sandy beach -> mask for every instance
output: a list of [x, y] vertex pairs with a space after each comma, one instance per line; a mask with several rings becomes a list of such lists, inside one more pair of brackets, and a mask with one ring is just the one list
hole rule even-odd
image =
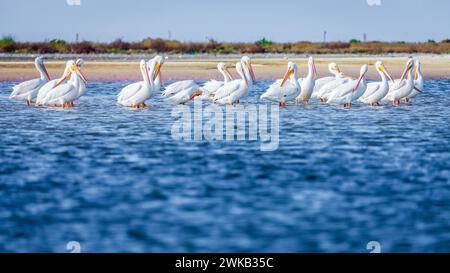
[[[232, 74], [236, 75], [234, 67], [235, 62], [239, 60], [239, 56], [169, 56], [163, 67], [162, 72], [163, 80], [195, 79], [200, 80], [217, 79], [221, 77], [216, 68], [216, 63], [221, 61], [228, 64]], [[85, 60], [85, 67], [83, 71], [87, 78], [92, 81], [110, 81], [139, 80], [141, 76], [137, 65], [140, 58], [149, 58], [150, 56], [104, 57], [88, 55], [82, 56]], [[383, 60], [394, 78], [399, 77], [402, 73], [407, 56], [355, 56], [337, 55], [335, 56], [316, 56], [316, 63], [318, 71], [320, 77], [328, 75], [327, 64], [331, 62], [338, 63], [342, 71], [348, 75], [356, 77], [362, 64], [372, 65], [378, 60]], [[306, 56], [267, 56], [259, 55], [252, 57], [255, 73], [258, 79], [270, 80], [282, 77], [288, 60], [296, 62], [299, 66], [300, 77], [306, 74]], [[32, 61], [32, 55], [24, 58], [0, 58], [0, 81], [22, 81], [38, 76]], [[418, 55], [413, 57], [420, 59], [422, 63], [423, 73], [426, 78], [450, 78], [450, 55]], [[61, 76], [66, 60], [77, 56], [58, 56], [58, 58], [50, 57], [46, 62], [46, 66], [51, 77], [56, 78]], [[379, 78], [371, 65], [368, 77], [374, 79]]]

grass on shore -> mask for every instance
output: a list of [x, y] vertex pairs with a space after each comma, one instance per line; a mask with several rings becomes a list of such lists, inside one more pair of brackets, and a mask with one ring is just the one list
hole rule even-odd
[[381, 42], [377, 41], [363, 42], [353, 39], [348, 42], [330, 42], [326, 43], [310, 42], [303, 41], [290, 43], [277, 43], [264, 39], [264, 38], [254, 43], [223, 43], [212, 40], [204, 43], [196, 42], [182, 42], [174, 40], [168, 40], [148, 38], [138, 42], [128, 42], [118, 39], [110, 43], [101, 43], [85, 41], [77, 43], [70, 43], [63, 40], [53, 40], [46, 42], [17, 42], [11, 37], [3, 37], [0, 41], [0, 53], [30, 53], [34, 54], [59, 53], [89, 54], [108, 53], [112, 54], [117, 53], [127, 54], [140, 53], [159, 53], [182, 54], [202, 54], [206, 53], [213, 54], [273, 53], [294, 54], [378, 54], [401, 53], [421, 53], [450, 54], [450, 38], [439, 42], [431, 41], [420, 43], [392, 42]]

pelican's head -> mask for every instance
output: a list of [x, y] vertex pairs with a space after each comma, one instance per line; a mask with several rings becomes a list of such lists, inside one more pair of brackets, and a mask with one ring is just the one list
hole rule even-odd
[[337, 75], [337, 74], [341, 73], [341, 72], [337, 64], [333, 62], [334, 63], [329, 63], [328, 68], [331, 74]]
[[50, 80], [50, 76], [49, 76], [48, 72], [45, 67], [44, 62], [45, 57], [43, 56], [39, 56], [35, 58], [35, 65], [38, 70], [41, 74], [41, 78], [42, 77], [44, 76], [47, 80]]
[[251, 59], [247, 56], [243, 56], [241, 59], [241, 63], [246, 66], [247, 69], [250, 73], [250, 77], [251, 75], [252, 82], [254, 82], [256, 81], [254, 73], [252, 66]]
[[141, 71], [143, 77], [146, 82], [150, 84], [152, 81], [150, 79], [149, 72], [148, 74], [147, 64], [145, 60], [141, 60], [139, 64], [139, 67]]
[[378, 61], [375, 63], [375, 67], [377, 71], [381, 74], [382, 73], [386, 75], [393, 83], [394, 81], [390, 74], [387, 70], [383, 62], [382, 61]]
[[79, 67], [76, 62], [71, 61], [70, 68], [71, 73], [77, 73], [80, 77], [85, 83], [86, 85], [87, 81], [85, 77], [81, 72], [79, 68]]
[[411, 58], [409, 58], [406, 64], [405, 69], [401, 77], [401, 81], [404, 80], [408, 72], [413, 68], [414, 68], [414, 60]]
[[297, 77], [297, 71], [298, 69], [296, 64], [292, 62], [289, 62], [287, 66], [287, 70], [280, 85], [281, 88], [287, 80], [289, 78], [293, 75], [296, 77]]
[[35, 64], [37, 64], [42, 65], [44, 62], [45, 57], [43, 56], [39, 56], [35, 58]]
[[149, 63], [153, 63], [154, 67], [155, 65], [154, 71], [152, 76], [153, 78], [153, 82], [160, 74], [162, 65], [163, 65], [165, 58], [159, 55], [156, 55], [154, 58], [149, 61]]
[[228, 69], [225, 63], [221, 62], [220, 61], [217, 65], [217, 69], [223, 74], [225, 75], [223, 76], [227, 75], [226, 76], [229, 80], [233, 80], [233, 78], [228, 70]]
[[52, 89], [56, 88], [58, 86], [64, 82], [72, 73], [77, 73], [84, 82], [87, 83], [87, 81], [86, 79], [79, 69], [78, 66], [75, 61], [71, 60], [67, 62], [66, 67], [65, 73], [63, 77], [56, 83]]
[[84, 64], [84, 60], [80, 58], [76, 60], [76, 65], [77, 65], [79, 69], [82, 69]]

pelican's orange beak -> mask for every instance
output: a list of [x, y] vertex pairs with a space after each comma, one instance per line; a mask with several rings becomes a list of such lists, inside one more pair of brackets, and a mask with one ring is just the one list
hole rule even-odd
[[190, 97], [189, 100], [193, 100], [195, 97], [203, 95], [202, 94], [202, 92], [198, 91], [194, 92]]
[[64, 76], [58, 81], [52, 89], [56, 88], [58, 86], [64, 82], [71, 74], [71, 72], [69, 69]]
[[393, 84], [394, 82], [394, 81], [387, 69], [383, 64], [381, 67], [381, 69], [386, 76], [390, 79]]
[[252, 80], [252, 82], [255, 82], [256, 80], [255, 76], [251, 63], [247, 62], [245, 62], [245, 63], [249, 70]]
[[87, 84], [87, 80], [80, 70], [79, 69], [78, 65], [75, 65], [75, 70], [76, 72], [84, 82], [86, 84]]
[[234, 80], [234, 79], [230, 73], [228, 69], [229, 68], [225, 68], [225, 70], [224, 70], [227, 75], [230, 79], [230, 80]]
[[412, 67], [412, 65], [408, 64], [405, 69], [401, 77], [401, 80], [399, 81], [403, 81], [405, 78], [407, 73]]
[[156, 80], [157, 77], [160, 72], [161, 68], [161, 64], [160, 63], [156, 63], [156, 66], [155, 71], [153, 77], [153, 81]]
[[283, 86], [287, 80], [291, 75], [293, 71], [291, 68], [288, 68], [284, 75], [283, 79], [280, 85], [280, 87], [284, 87]]
[[46, 65], [42, 65], [42, 67], [48, 81], [50, 81], [50, 77], [48, 72], [45, 66]]
[[367, 72], [361, 75], [360, 76], [358, 79], [358, 80], [354, 88], [353, 87], [353, 92], [355, 92], [359, 86], [360, 84], [360, 83]]

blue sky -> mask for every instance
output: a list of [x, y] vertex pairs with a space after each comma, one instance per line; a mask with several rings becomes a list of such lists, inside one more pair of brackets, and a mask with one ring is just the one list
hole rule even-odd
[[[353, 38], [362, 39], [363, 33], [367, 34], [368, 40], [397, 41], [425, 41], [429, 39], [439, 40], [450, 38], [450, 1], [446, 0], [302, 0], [261, 0], [257, 1], [233, 0], [108, 0], [81, 0], [81, 6], [71, 6], [66, 3], [74, 0], [0, 0], [0, 35], [11, 35], [17, 40], [42, 41], [48, 39], [60, 38], [71, 41], [75, 39], [75, 34], [79, 33], [81, 39], [96, 41], [109, 41], [119, 38], [131, 41], [136, 41], [148, 37], [168, 38], [170, 30], [172, 38], [184, 41], [205, 41], [206, 37], [212, 37], [219, 41], [254, 41], [264, 37], [281, 42], [305, 40], [321, 41], [325, 29], [329, 41], [346, 41]], [[382, 1], [380, 6], [369, 6], [367, 1]]]

